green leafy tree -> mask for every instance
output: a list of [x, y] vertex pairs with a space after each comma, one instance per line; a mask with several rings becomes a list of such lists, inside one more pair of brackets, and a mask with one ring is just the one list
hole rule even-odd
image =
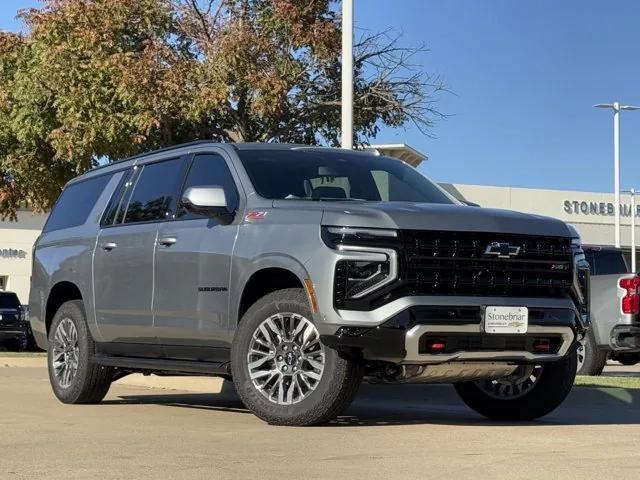
[[[36, 210], [49, 210], [66, 181], [105, 159], [114, 159], [198, 138], [227, 142], [268, 141], [338, 144], [340, 119], [340, 21], [337, 4], [328, 0], [45, 0], [42, 8], [21, 11], [27, 34], [0, 33], [0, 215], [11, 217], [25, 200]], [[412, 123], [428, 136], [435, 118], [441, 116], [434, 103], [443, 87], [439, 78], [429, 76], [411, 63], [411, 58], [424, 49], [400, 47], [398, 39], [385, 32], [360, 37], [355, 49], [355, 142], [362, 144], [375, 137], [381, 125], [399, 127]]]

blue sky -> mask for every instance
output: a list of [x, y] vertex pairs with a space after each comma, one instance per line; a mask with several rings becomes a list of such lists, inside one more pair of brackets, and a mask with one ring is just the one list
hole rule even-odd
[[[383, 130], [376, 141], [381, 143], [405, 142], [428, 154], [431, 159], [420, 169], [435, 180], [449, 182], [604, 191], [612, 191], [612, 120], [610, 112], [592, 108], [593, 103], [619, 101], [640, 104], [640, 29], [636, 26], [640, 13], [640, 3], [635, 0], [602, 1], [598, 0], [394, 0], [355, 0], [357, 28], [375, 31], [393, 28], [402, 33], [406, 45], [426, 43], [430, 50], [419, 58], [426, 71], [443, 75], [454, 94], [442, 96], [439, 107], [449, 118], [438, 123], [433, 132], [436, 138], [426, 138], [415, 130]], [[640, 115], [639, 111], [622, 113], [622, 188], [640, 187]], [[14, 18], [16, 10], [39, 3], [31, 0], [3, 0], [0, 4], [0, 29], [18, 30], [21, 26]]]

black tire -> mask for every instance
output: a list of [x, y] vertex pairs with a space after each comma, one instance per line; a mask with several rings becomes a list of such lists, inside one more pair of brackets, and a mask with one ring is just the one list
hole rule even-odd
[[[91, 358], [95, 351], [95, 345], [87, 326], [84, 305], [79, 299], [65, 303], [59, 308], [54, 317], [49, 331], [48, 367], [50, 380], [54, 394], [61, 402], [69, 404], [92, 404], [99, 403], [106, 395], [110, 387], [113, 376], [113, 368], [93, 364]], [[76, 373], [69, 386], [62, 386], [60, 380], [56, 377], [53, 366], [53, 345], [55, 333], [59, 324], [65, 319], [70, 319], [77, 331], [78, 355], [78, 365]]]
[[640, 361], [640, 354], [621, 354], [616, 360], [620, 363], [625, 366], [633, 366], [639, 363]]
[[590, 329], [585, 337], [583, 345], [583, 349], [577, 352], [577, 356], [583, 355], [583, 361], [582, 365], [578, 370], [577, 375], [597, 376], [601, 375], [603, 370], [606, 365], [608, 354], [606, 351], [600, 349], [596, 343], [594, 334], [592, 329]]
[[299, 426], [314, 425], [325, 423], [337, 417], [351, 403], [357, 392], [362, 379], [362, 367], [358, 364], [342, 357], [334, 350], [324, 346], [325, 360], [323, 373], [315, 389], [299, 402], [289, 405], [281, 405], [266, 398], [253, 383], [250, 377], [247, 356], [254, 333], [261, 323], [273, 315], [280, 313], [292, 313], [297, 314], [311, 321], [312, 316], [304, 289], [283, 289], [266, 295], [251, 306], [242, 318], [236, 332], [231, 351], [231, 365], [233, 381], [243, 404], [257, 416], [270, 424], [277, 425]]
[[455, 385], [456, 390], [466, 404], [481, 415], [494, 420], [511, 421], [517, 421], [532, 420], [543, 416], [555, 410], [565, 399], [571, 390], [575, 379], [577, 362], [575, 352], [568, 355], [560, 361], [544, 364], [538, 380], [526, 394], [512, 399], [495, 398], [479, 387], [479, 382], [462, 382]]

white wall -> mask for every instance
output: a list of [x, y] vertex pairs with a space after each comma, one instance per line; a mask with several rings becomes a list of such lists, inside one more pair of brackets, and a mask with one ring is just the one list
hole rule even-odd
[[[47, 216], [37, 214], [27, 211], [19, 211], [18, 222], [0, 221], [0, 276], [8, 277], [6, 290], [15, 292], [22, 303], [28, 303], [32, 262], [32, 246], [40, 233]], [[13, 250], [13, 252], [2, 255], [3, 250]], [[15, 255], [15, 251], [21, 251], [25, 254]]]

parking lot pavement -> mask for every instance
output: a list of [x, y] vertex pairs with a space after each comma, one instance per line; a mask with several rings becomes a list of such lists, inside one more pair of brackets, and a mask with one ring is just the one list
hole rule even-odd
[[640, 390], [576, 388], [566, 403], [553, 414], [535, 423], [499, 424], [488, 422], [465, 407], [450, 386], [365, 386], [352, 407], [336, 422], [325, 427], [289, 428], [268, 426], [245, 410], [227, 383], [221, 394], [178, 393], [115, 385], [104, 403], [93, 406], [67, 406], [56, 401], [50, 391], [44, 368], [0, 368], [0, 478], [133, 479], [241, 478], [264, 479], [290, 477], [306, 479], [344, 478], [349, 479], [429, 478], [524, 479], [547, 477], [574, 479], [640, 477]]

